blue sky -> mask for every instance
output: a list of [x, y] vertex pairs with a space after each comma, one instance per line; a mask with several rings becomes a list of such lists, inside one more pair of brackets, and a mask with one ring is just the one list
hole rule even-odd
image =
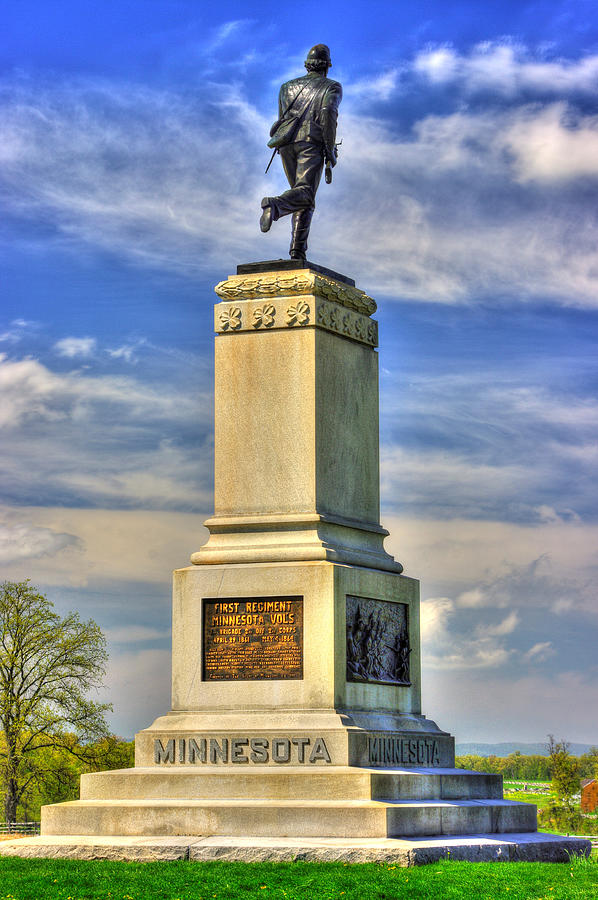
[[264, 235], [258, 230], [259, 200], [284, 186], [278, 163], [265, 175], [267, 137], [281, 81], [300, 73], [307, 49], [318, 41], [331, 45], [334, 75], [345, 87], [338, 130], [343, 142], [332, 188], [322, 185], [310, 240], [310, 259], [353, 277], [380, 305], [382, 521], [392, 531], [386, 545], [423, 584], [424, 711], [463, 741], [543, 740], [549, 731], [579, 742], [598, 743], [597, 728], [586, 710], [598, 708], [597, 508], [596, 490], [598, 262], [598, 17], [593, 3], [302, 3], [301, 10], [276, 3], [104, 2], [9, 2], [0, 13], [0, 257], [2, 272], [1, 346], [0, 561], [6, 579], [32, 578], [63, 610], [75, 608], [99, 621], [110, 640], [109, 686], [115, 731], [130, 736], [169, 706], [170, 576], [203, 541], [212, 503], [212, 286], [244, 262], [287, 255], [286, 222]]

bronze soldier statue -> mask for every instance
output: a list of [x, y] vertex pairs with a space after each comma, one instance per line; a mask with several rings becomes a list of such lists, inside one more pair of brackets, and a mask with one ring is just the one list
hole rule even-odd
[[327, 171], [336, 165], [337, 151], [335, 142], [338, 108], [342, 98], [342, 85], [326, 76], [331, 65], [329, 48], [322, 43], [310, 48], [305, 64], [307, 74], [283, 84], [279, 94], [279, 118], [272, 127], [268, 146], [279, 152], [290, 188], [279, 196], [262, 198], [260, 226], [263, 233], [269, 231], [272, 222], [285, 215], [292, 215], [292, 236], [290, 248], [290, 259], [305, 259], [310, 225], [315, 207], [315, 197], [325, 163]]

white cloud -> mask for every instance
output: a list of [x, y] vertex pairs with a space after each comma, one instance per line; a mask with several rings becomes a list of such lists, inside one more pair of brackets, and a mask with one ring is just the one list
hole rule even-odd
[[92, 356], [96, 349], [97, 343], [96, 338], [90, 337], [79, 338], [73, 337], [67, 337], [60, 340], [54, 344], [54, 349], [58, 355], [69, 358], [81, 357], [86, 358]]
[[420, 608], [420, 631], [422, 640], [426, 640], [430, 639], [437, 633], [442, 633], [446, 627], [446, 620], [452, 613], [454, 609], [454, 603], [450, 598], [444, 597], [430, 598], [422, 602]]
[[422, 579], [424, 595], [455, 597], [456, 609], [468, 610], [517, 608], [522, 613], [522, 606], [545, 609], [550, 621], [567, 610], [594, 617], [598, 615], [594, 588], [598, 567], [598, 526], [574, 521], [523, 525], [506, 522], [459, 519], [446, 520], [421, 517], [383, 517], [383, 524], [391, 531], [385, 547], [405, 565], [405, 574]]
[[401, 70], [398, 68], [394, 68], [373, 77], [365, 79], [361, 79], [351, 83], [349, 88], [350, 96], [362, 99], [373, 99], [379, 101], [386, 101], [391, 97], [397, 86], [399, 79]]
[[[321, 187], [310, 243], [336, 269], [353, 274], [371, 290], [388, 295], [446, 303], [513, 298], [522, 301], [540, 297], [569, 305], [596, 307], [598, 292], [595, 252], [598, 230], [590, 201], [577, 196], [554, 197], [556, 175], [562, 181], [593, 170], [595, 123], [586, 117], [571, 130], [542, 106], [473, 110], [421, 116], [408, 134], [399, 134], [392, 109], [386, 119], [353, 114], [350, 101], [341, 110], [339, 134], [344, 140], [333, 188]], [[44, 221], [72, 243], [98, 244], [141, 264], [172, 268], [189, 276], [221, 264], [222, 257], [246, 259], [283, 256], [288, 243], [288, 222], [278, 223], [266, 237], [257, 227], [260, 198], [287, 187], [278, 161], [266, 178], [262, 173], [267, 160], [265, 141], [275, 110], [263, 115], [237, 85], [211, 83], [209, 106], [201, 97], [91, 80], [70, 84], [7, 84], [2, 114], [5, 125], [2, 162], [8, 208], [13, 214]], [[357, 87], [390, 100], [398, 72], [384, 72]], [[482, 55], [498, 64], [502, 56]], [[445, 70], [451, 53], [443, 50]], [[549, 179], [550, 192], [538, 190]], [[362, 248], [357, 261], [354, 246]]]
[[231, 20], [220, 25], [215, 31], [212, 39], [209, 44], [209, 49], [211, 52], [220, 48], [229, 41], [231, 37], [243, 29], [253, 21], [249, 19], [241, 19], [237, 20]]
[[104, 634], [109, 642], [123, 644], [141, 643], [150, 641], [161, 640], [169, 637], [164, 632], [158, 629], [142, 625], [126, 625], [115, 628], [109, 628], [104, 630]]
[[0, 525], [0, 565], [9, 566], [27, 561], [28, 566], [31, 560], [43, 558], [50, 556], [55, 557], [67, 548], [83, 551], [83, 542], [75, 535], [40, 526], [27, 521], [16, 521], [13, 515], [1, 516]]
[[529, 477], [532, 466], [498, 461], [494, 465], [472, 459], [470, 454], [421, 449], [405, 450], [400, 447], [383, 447], [381, 457], [381, 476], [383, 493], [389, 497], [396, 497], [401, 506], [419, 507], [421, 514], [430, 506], [438, 511], [442, 509], [447, 517], [461, 513], [472, 514], [476, 509], [480, 517], [487, 518], [492, 511], [498, 512], [501, 503], [524, 495], [525, 490], [530, 491]]
[[419, 53], [413, 63], [413, 70], [432, 84], [453, 85], [458, 84], [466, 92], [471, 94], [483, 91], [492, 91], [507, 96], [512, 96], [525, 91], [546, 94], [578, 92], [594, 95], [598, 89], [598, 55], [590, 55], [578, 60], [559, 59], [555, 60], [534, 59], [523, 45], [503, 42], [484, 42], [476, 46], [467, 54], [461, 54], [449, 46], [428, 49]]
[[452, 81], [458, 76], [460, 67], [458, 54], [451, 48], [446, 46], [421, 52], [414, 60], [413, 67], [416, 72], [428, 78], [429, 81], [434, 84], [440, 84], [448, 81]]
[[520, 622], [519, 614], [515, 611], [512, 611], [500, 622], [495, 625], [489, 625], [485, 624], [480, 628], [486, 636], [504, 636], [510, 634], [515, 631]]
[[112, 359], [122, 359], [128, 363], [134, 363], [138, 361], [137, 351], [148, 342], [144, 339], [140, 339], [130, 344], [125, 344], [117, 348], [105, 350]]
[[545, 642], [539, 642], [533, 645], [524, 655], [524, 659], [527, 661], [537, 663], [542, 663], [552, 656], [555, 652], [552, 641], [547, 641]]
[[477, 372], [464, 375], [412, 376], [407, 384], [398, 366], [383, 376], [381, 401], [383, 432], [381, 452], [381, 481], [383, 505], [396, 506], [424, 516], [506, 518], [515, 521], [546, 522], [585, 520], [594, 515], [593, 487], [598, 458], [595, 437], [598, 424], [598, 404], [594, 396], [566, 390], [557, 378], [553, 388], [549, 383], [555, 376], [550, 372], [538, 379], [542, 384], [522, 386], [520, 373]]
[[532, 109], [524, 111], [506, 130], [503, 137], [504, 147], [514, 156], [514, 165], [518, 181], [522, 183], [532, 181], [552, 183], [583, 177], [598, 178], [598, 116], [575, 116], [573, 123], [566, 120], [573, 118], [565, 103], [556, 103], [542, 110]]
[[[525, 129], [543, 121], [544, 109], [533, 111], [523, 108], [463, 112], [423, 117], [407, 136], [397, 136], [391, 124], [347, 114], [342, 117], [343, 155], [339, 163], [334, 203], [324, 205], [313, 225], [314, 236], [333, 234], [332, 251], [338, 271], [351, 271], [373, 291], [390, 296], [446, 303], [466, 302], [475, 297], [491, 302], [507, 297], [522, 302], [539, 297], [567, 305], [595, 307], [598, 301], [598, 271], [594, 260], [598, 229], [589, 199], [566, 193], [555, 198], [555, 184], [544, 192], [531, 180], [528, 188], [522, 183], [525, 155]], [[361, 246], [358, 269], [350, 247]], [[363, 245], [362, 234], [368, 234], [368, 243]]]
[[148, 619], [156, 613], [149, 608], [144, 585], [158, 586], [163, 592], [162, 606], [169, 604], [171, 574], [173, 569], [187, 566], [191, 555], [207, 540], [207, 531], [201, 523], [211, 511], [211, 505], [206, 504], [205, 512], [196, 514], [166, 511], [105, 509], [86, 509], [51, 507], [0, 508], [0, 534], [2, 538], [0, 559], [10, 580], [19, 581], [29, 577], [35, 583], [54, 586], [69, 585], [76, 587], [111, 584], [128, 598], [122, 612], [152, 627]]
[[19, 502], [76, 505], [80, 504], [177, 508], [206, 503], [211, 492], [209, 459], [203, 468], [198, 459], [198, 449], [211, 444], [211, 399], [207, 394], [183, 392], [162, 383], [155, 388], [128, 376], [93, 376], [78, 371], [57, 375], [34, 359], [14, 360], [0, 359], [0, 423], [5, 429], [0, 461], [0, 471], [7, 495]]
[[485, 604], [485, 596], [478, 586], [470, 590], [462, 592], [457, 598], [458, 605], [465, 608], [474, 608], [483, 607]]
[[0, 333], [0, 342], [12, 344], [19, 343], [31, 331], [36, 329], [39, 323], [32, 321], [28, 321], [20, 318], [11, 321], [8, 330]]
[[[50, 221], [59, 232], [77, 240], [107, 248], [147, 264], [157, 264], [195, 275], [199, 269], [213, 266], [226, 243], [229, 255], [251, 258], [249, 248], [256, 235], [260, 198], [266, 192], [259, 167], [250, 164], [251, 154], [266, 156], [262, 138], [271, 125], [245, 100], [238, 87], [212, 84], [209, 103], [203, 103], [201, 92], [193, 98], [134, 85], [82, 80], [76, 83], [32, 86], [25, 82], [11, 85], [3, 95], [3, 172], [9, 191], [7, 199], [12, 212]], [[226, 230], [214, 226], [226, 222]]]
[[428, 668], [445, 670], [479, 668], [492, 668], [504, 665], [509, 659], [513, 651], [504, 647], [501, 641], [497, 639], [509, 634], [514, 628], [518, 621], [516, 614], [512, 613], [498, 625], [492, 626], [485, 622], [478, 624], [473, 635], [458, 631], [453, 621], [456, 608], [455, 602], [445, 596], [422, 601], [421, 606], [421, 631], [422, 645], [425, 649], [425, 661]]
[[424, 654], [423, 705], [426, 714], [455, 735], [458, 741], [498, 742], [503, 741], [544, 741], [549, 733], [556, 733], [573, 742], [596, 744], [595, 722], [579, 711], [598, 708], [598, 673], [596, 669], [579, 672], [570, 671], [560, 672], [535, 670], [533, 675], [520, 676], [506, 668], [497, 673], [491, 669], [479, 669], [472, 678], [472, 672], [467, 670], [439, 674], [427, 670]]

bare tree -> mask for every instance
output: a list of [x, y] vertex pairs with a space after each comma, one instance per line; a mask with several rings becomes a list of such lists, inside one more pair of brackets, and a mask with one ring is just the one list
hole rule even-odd
[[26, 581], [19, 583], [6, 582], [0, 586], [0, 725], [2, 740], [0, 747], [0, 775], [4, 789], [4, 806], [6, 821], [16, 821], [18, 803], [32, 783], [43, 779], [48, 757], [42, 751], [48, 748], [62, 749], [81, 757], [81, 744], [103, 738], [108, 732], [104, 716], [110, 705], [93, 702], [85, 694], [101, 685], [107, 660], [104, 635], [93, 619], [83, 623], [76, 613], [68, 613], [63, 619], [56, 613], [51, 602]]

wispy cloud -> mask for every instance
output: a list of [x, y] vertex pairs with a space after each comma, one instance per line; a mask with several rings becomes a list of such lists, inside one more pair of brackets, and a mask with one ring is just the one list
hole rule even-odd
[[[516, 87], [521, 82], [550, 82], [552, 68], [533, 69], [513, 48], [480, 51], [476, 64], [487, 80], [502, 66], [518, 72], [511, 105], [489, 103], [470, 109], [447, 102], [444, 112], [431, 115], [422, 101], [412, 125], [400, 132], [395, 109], [402, 67], [371, 75], [342, 106], [339, 133], [344, 142], [333, 188], [322, 187], [312, 233], [313, 252], [341, 271], [348, 271], [377, 293], [441, 303], [549, 299], [559, 304], [596, 307], [598, 291], [595, 251], [598, 233], [591, 196], [574, 188], [576, 179], [596, 176], [596, 121], [571, 105], [573, 85], [593, 84], [595, 65], [580, 60], [553, 64], [561, 74], [562, 95], [534, 103]], [[266, 237], [257, 228], [260, 198], [286, 187], [279, 165], [265, 178], [266, 140], [275, 108], [262, 111], [236, 82], [211, 82], [209, 94], [153, 90], [139, 85], [90, 80], [67, 83], [5, 81], [1, 96], [3, 136], [0, 164], [7, 210], [27, 221], [42, 221], [61, 238], [107, 248], [137, 262], [192, 274], [221, 263], [222, 258], [251, 259], [285, 254], [288, 241], [287, 222], [278, 223]], [[424, 55], [413, 63], [421, 74], [459, 69], [454, 51], [445, 50], [440, 59]], [[376, 116], [355, 112], [357, 99], [366, 91], [377, 95]], [[359, 261], [352, 251], [360, 245]]]
[[126, 625], [116, 628], [110, 628], [105, 630], [105, 636], [110, 642], [122, 644], [145, 643], [145, 642], [168, 639], [169, 635], [156, 628], [140, 625]]
[[427, 667], [435, 669], [462, 669], [495, 668], [505, 665], [514, 651], [504, 646], [502, 638], [513, 631], [518, 621], [517, 616], [514, 612], [493, 627], [486, 622], [478, 624], [473, 634], [464, 633], [454, 626], [453, 619], [456, 608], [455, 603], [450, 598], [442, 597], [423, 601], [421, 605], [422, 619], [422, 637], [426, 652], [425, 658]]
[[39, 323], [18, 318], [10, 322], [8, 329], [0, 333], [0, 343], [13, 344], [19, 343], [33, 331], [37, 330]]
[[598, 115], [577, 115], [563, 101], [547, 107], [540, 112], [536, 109], [526, 110], [504, 133], [504, 146], [513, 156], [516, 175], [521, 183], [533, 181], [551, 184], [582, 178], [596, 179], [598, 175]]
[[184, 395], [175, 386], [154, 388], [128, 376], [92, 375], [79, 371], [59, 375], [33, 359], [10, 360], [0, 358], [0, 422], [4, 429], [0, 473], [7, 497], [13, 501], [32, 505], [51, 504], [187, 509], [204, 504], [211, 491], [209, 460], [204, 468], [197, 462], [198, 448], [211, 443], [211, 402], [207, 394]]
[[595, 435], [598, 424], [598, 405], [592, 393], [583, 394], [578, 385], [570, 389], [558, 378], [553, 385], [524, 383], [517, 373], [492, 374], [489, 370], [461, 375], [414, 376], [407, 381], [388, 371], [383, 380], [383, 397], [386, 421], [396, 423], [383, 443], [381, 458], [382, 496], [387, 509], [397, 506], [423, 516], [456, 517], [536, 522], [588, 520], [595, 517], [592, 486], [596, 473]]
[[419, 53], [413, 61], [413, 70], [434, 85], [458, 85], [466, 93], [491, 92], [512, 96], [527, 92], [558, 94], [577, 92], [594, 95], [598, 87], [598, 55], [591, 54], [576, 60], [535, 58], [525, 46], [511, 41], [488, 41], [477, 45], [468, 53], [460, 53], [450, 45], [429, 48]]
[[137, 351], [148, 343], [145, 339], [139, 339], [131, 343], [124, 344], [119, 347], [111, 349], [106, 349], [106, 353], [113, 359], [121, 359], [128, 363], [136, 363], [138, 359]]
[[15, 563], [56, 555], [67, 548], [80, 550], [84, 547], [81, 539], [75, 535], [61, 532], [29, 522], [16, 521], [14, 515], [9, 515], [0, 522], [0, 564], [8, 567]]
[[524, 657], [527, 661], [535, 663], [544, 662], [552, 656], [555, 652], [552, 641], [546, 641], [534, 644], [525, 654]]
[[473, 678], [470, 670], [455, 671], [441, 677], [430, 676], [424, 679], [424, 708], [441, 726], [450, 727], [451, 722], [463, 722], [462, 709], [466, 697], [468, 716], [457, 736], [459, 740], [474, 740], [488, 742], [505, 740], [536, 741], [545, 739], [548, 733], [556, 732], [575, 742], [595, 743], [595, 729], [579, 715], [580, 706], [571, 698], [583, 698], [583, 708], [594, 709], [598, 704], [598, 671], [594, 665], [585, 671], [544, 672], [535, 668], [519, 674], [508, 670], [478, 669]]
[[[456, 600], [459, 606], [469, 609], [502, 609], [518, 606], [523, 598], [527, 607], [541, 607], [552, 615], [564, 615], [573, 611], [598, 612], [593, 601], [594, 596], [590, 566], [576, 571], [571, 567], [561, 568], [546, 553], [524, 565], [509, 564], [504, 572], [495, 574], [460, 595]], [[493, 632], [507, 634], [518, 622], [518, 617], [513, 611], [500, 627], [507, 630]]]
[[84, 358], [91, 356], [96, 350], [97, 342], [95, 338], [89, 337], [80, 338], [72, 337], [66, 337], [55, 343], [54, 348], [55, 352], [60, 356], [71, 358], [81, 357]]

